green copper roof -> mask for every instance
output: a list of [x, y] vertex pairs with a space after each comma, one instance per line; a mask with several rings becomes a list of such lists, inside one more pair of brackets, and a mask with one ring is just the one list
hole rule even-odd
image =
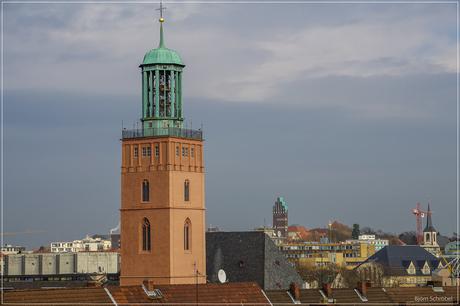
[[159, 46], [155, 49], [151, 50], [145, 54], [142, 65], [153, 64], [174, 64], [184, 66], [184, 65], [180, 56], [176, 51], [166, 48], [164, 44], [163, 29], [162, 23], [160, 23], [160, 39]]
[[278, 197], [277, 199], [277, 203], [278, 201], [284, 208], [284, 209], [288, 210], [288, 207], [286, 202], [284, 198], [282, 197]]

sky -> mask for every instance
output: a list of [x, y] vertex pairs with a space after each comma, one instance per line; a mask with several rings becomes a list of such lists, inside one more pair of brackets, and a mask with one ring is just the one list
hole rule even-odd
[[[207, 224], [226, 230], [248, 230], [261, 225], [271, 225], [271, 210], [277, 196], [284, 196], [289, 206], [289, 224], [303, 224], [306, 228], [323, 227], [332, 219], [350, 225], [354, 223], [394, 233], [415, 230], [415, 217], [410, 213], [418, 201], [425, 207], [431, 201], [434, 227], [443, 234], [449, 235], [456, 230], [456, 111], [456, 4], [336, 4], [288, 3], [278, 4], [166, 3], [165, 42], [167, 47], [179, 51], [186, 65], [183, 82], [184, 111], [189, 127], [204, 127], [205, 143]], [[88, 234], [106, 234], [119, 223], [120, 193], [120, 139], [122, 126], [131, 128], [139, 118], [141, 109], [141, 76], [139, 66], [145, 53], [159, 44], [158, 3], [90, 4], [54, 3], [4, 3], [4, 116], [4, 190], [3, 225], [6, 233], [4, 242], [35, 247], [51, 242], [79, 239]]]

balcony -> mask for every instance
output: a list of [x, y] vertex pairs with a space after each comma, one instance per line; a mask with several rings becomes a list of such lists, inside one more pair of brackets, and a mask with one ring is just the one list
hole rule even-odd
[[203, 130], [197, 130], [187, 129], [172, 127], [166, 128], [154, 128], [134, 129], [130, 130], [124, 129], [122, 132], [122, 139], [133, 139], [149, 137], [175, 137], [188, 139], [199, 140], [203, 140]]

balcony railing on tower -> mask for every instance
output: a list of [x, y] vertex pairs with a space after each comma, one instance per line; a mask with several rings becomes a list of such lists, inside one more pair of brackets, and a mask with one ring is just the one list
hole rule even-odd
[[126, 129], [122, 130], [122, 139], [131, 139], [149, 137], [163, 136], [168, 137], [176, 137], [190, 139], [199, 140], [203, 140], [203, 132], [201, 129], [197, 130], [180, 128], [174, 127], [169, 127], [165, 128], [150, 128], [134, 129], [128, 130]]

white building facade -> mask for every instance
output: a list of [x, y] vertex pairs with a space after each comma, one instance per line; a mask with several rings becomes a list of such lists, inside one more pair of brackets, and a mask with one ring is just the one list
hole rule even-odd
[[94, 238], [87, 236], [81, 240], [76, 240], [69, 242], [52, 242], [50, 245], [50, 251], [53, 253], [76, 252], [89, 252], [106, 251], [111, 250], [112, 246], [111, 240], [105, 239], [98, 237]]
[[369, 235], [360, 235], [358, 236], [358, 240], [347, 240], [347, 242], [357, 241], [366, 243], [370, 245], [374, 245], [375, 249], [375, 252], [377, 252], [386, 246], [390, 245], [389, 244], [389, 240], [387, 239], [377, 239], [375, 235], [371, 235], [367, 234]]

